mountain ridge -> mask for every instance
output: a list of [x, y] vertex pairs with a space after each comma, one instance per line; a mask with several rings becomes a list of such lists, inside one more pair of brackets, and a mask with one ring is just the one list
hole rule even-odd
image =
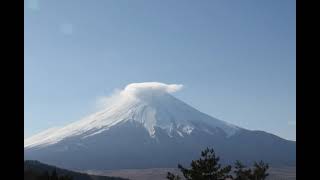
[[[208, 115], [197, 110], [184, 102], [165, 92], [158, 92], [158, 90], [151, 89], [150, 92], [144, 90], [147, 95], [140, 93], [138, 98], [127, 95], [124, 89], [116, 102], [108, 106], [108, 107], [81, 120], [70, 124], [62, 128], [52, 130], [50, 129], [29, 138], [25, 140], [25, 148], [27, 148], [39, 145], [48, 145], [53, 144], [66, 137], [81, 134], [81, 133], [86, 134], [84, 138], [91, 135], [101, 132], [121, 122], [124, 122], [130, 120], [136, 120], [143, 124], [152, 138], [154, 135], [154, 129], [156, 126], [165, 129], [170, 132], [174, 129], [178, 131], [181, 137], [183, 133], [190, 134], [193, 129], [197, 126], [209, 132], [205, 127], [209, 125], [218, 127], [222, 129], [230, 136], [234, 134], [239, 128], [239, 127], [211, 117]], [[90, 134], [90, 130], [94, 130], [94, 133]]]

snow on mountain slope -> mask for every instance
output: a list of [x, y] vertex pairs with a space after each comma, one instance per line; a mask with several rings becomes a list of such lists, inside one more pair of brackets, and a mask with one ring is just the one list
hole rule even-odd
[[222, 129], [228, 138], [233, 135], [242, 128], [240, 128], [231, 124], [224, 122], [209, 116], [195, 109], [174, 97], [170, 94], [181, 89], [183, 85], [169, 84], [171, 85], [155, 82], [148, 82], [144, 83], [133, 83], [128, 85], [113, 97], [111, 102], [102, 110], [86, 117], [79, 121], [70, 124], [64, 127], [56, 129], [50, 129], [29, 138], [25, 139], [25, 149], [35, 148], [39, 148], [54, 144], [68, 137], [79, 136], [84, 139], [103, 132], [114, 126], [118, 126], [125, 122], [132, 121], [141, 123], [148, 132], [151, 138], [155, 137], [156, 128], [160, 128], [166, 131], [169, 136], [174, 132], [178, 134], [182, 137], [189, 135], [196, 129], [211, 134], [216, 133], [211, 129]]
[[262, 160], [274, 165], [295, 165], [295, 143], [262, 131], [253, 131], [241, 128], [207, 115], [197, 110], [176, 98], [171, 94], [181, 89], [182, 85], [150, 82], [146, 83], [135, 83], [127, 85], [124, 89], [103, 101], [103, 108], [95, 113], [61, 128], [48, 130], [26, 139], [24, 151], [25, 159], [39, 160], [39, 161], [70, 169], [86, 170], [91, 169], [117, 169], [175, 167], [177, 163], [186, 165], [193, 159], [198, 157], [200, 151], [207, 147], [213, 147], [224, 163], [232, 163], [236, 160], [240, 160], [246, 164], [250, 164], [254, 161]]

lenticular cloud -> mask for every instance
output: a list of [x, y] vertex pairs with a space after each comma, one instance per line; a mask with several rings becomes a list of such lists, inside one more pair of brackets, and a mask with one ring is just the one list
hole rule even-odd
[[97, 103], [97, 108], [99, 109], [103, 109], [111, 106], [115, 103], [119, 103], [127, 101], [131, 99], [136, 99], [145, 100], [153, 96], [154, 95], [158, 95], [177, 92], [183, 88], [183, 84], [168, 84], [157, 82], [144, 82], [142, 83], [134, 83], [128, 84], [125, 88], [120, 90], [116, 90], [112, 95], [98, 98]]
[[145, 82], [143, 83], [132, 83], [127, 85], [121, 92], [121, 94], [130, 95], [138, 98], [143, 95], [154, 94], [169, 93], [173, 93], [178, 91], [184, 86], [180, 84], [166, 84], [158, 82]]

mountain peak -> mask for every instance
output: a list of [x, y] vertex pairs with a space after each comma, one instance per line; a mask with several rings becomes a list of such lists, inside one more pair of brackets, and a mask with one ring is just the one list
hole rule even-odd
[[194, 129], [210, 133], [214, 133], [218, 129], [223, 131], [228, 136], [232, 135], [240, 128], [209, 116], [188, 105], [170, 94], [181, 89], [183, 85], [173, 84], [167, 84], [155, 82], [146, 82], [144, 83], [134, 83], [127, 85], [124, 89], [113, 96], [112, 101], [101, 110], [79, 121], [70, 124], [54, 131], [48, 131], [32, 137], [25, 140], [25, 147], [44, 146], [53, 144], [69, 137], [79, 136], [85, 138], [95, 135], [108, 130], [112, 127], [121, 125], [126, 122], [133, 122], [141, 124], [147, 131], [151, 137], [155, 137], [156, 129], [159, 128], [167, 132], [170, 137], [173, 133], [178, 134], [183, 137], [192, 133]]
[[295, 144], [263, 132], [247, 130], [217, 119], [205, 114], [176, 98], [171, 94], [181, 89], [182, 85], [168, 84], [153, 82], [146, 83], [135, 83], [127, 85], [123, 90], [119, 91], [112, 96], [101, 110], [73, 123], [61, 128], [48, 130], [31, 137], [25, 140], [25, 158], [38, 160], [63, 167], [74, 169], [119, 169], [165, 167], [174, 167], [178, 162], [185, 163], [196, 157], [202, 148], [214, 146], [221, 156], [226, 157], [225, 161], [243, 160], [247, 162], [261, 160], [282, 164], [295, 163]]

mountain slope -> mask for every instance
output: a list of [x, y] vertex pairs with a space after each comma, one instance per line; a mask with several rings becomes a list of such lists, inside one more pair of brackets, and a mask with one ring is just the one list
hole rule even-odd
[[175, 167], [177, 163], [187, 163], [193, 158], [198, 157], [200, 151], [206, 147], [214, 147], [218, 154], [225, 158], [221, 161], [228, 162], [238, 159], [250, 163], [255, 160], [263, 160], [275, 165], [295, 165], [295, 142], [285, 140], [273, 135], [260, 131], [250, 131], [211, 117], [197, 110], [172, 96], [171, 93], [180, 89], [180, 85], [169, 85], [153, 82], [151, 83], [140, 83], [130, 84], [115, 96], [111, 102], [102, 110], [79, 121], [58, 129], [51, 129], [25, 140], [25, 158], [30, 159], [35, 159], [64, 167], [76, 169], [116, 169], [166, 167]]

